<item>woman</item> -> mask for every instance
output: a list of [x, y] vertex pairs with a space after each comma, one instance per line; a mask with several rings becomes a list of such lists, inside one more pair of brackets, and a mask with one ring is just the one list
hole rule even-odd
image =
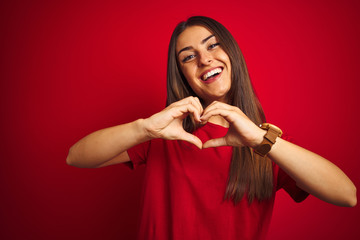
[[228, 31], [219, 23], [212, 19], [204, 17], [192, 17], [176, 26], [170, 41], [168, 57], [168, 86], [167, 107], [162, 111], [148, 118], [94, 132], [81, 140], [70, 149], [67, 164], [79, 167], [101, 167], [119, 163], [128, 163], [133, 167], [146, 163], [146, 170], [141, 223], [139, 234], [139, 239], [264, 239], [269, 225], [276, 191], [282, 187], [296, 201], [303, 201], [309, 193], [327, 202], [341, 206], [356, 206], [356, 188], [348, 177], [337, 167], [325, 159], [281, 138], [281, 130], [274, 125], [264, 124], [260, 129], [259, 124], [265, 122], [263, 111], [254, 93], [249, 77], [244, 59], [236, 42]]

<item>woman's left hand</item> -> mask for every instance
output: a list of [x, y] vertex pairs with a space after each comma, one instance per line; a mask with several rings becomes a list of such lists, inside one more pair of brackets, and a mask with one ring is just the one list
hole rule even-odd
[[215, 147], [222, 146], [233, 146], [237, 147], [244, 146], [248, 146], [253, 148], [257, 146], [262, 142], [265, 131], [260, 128], [253, 123], [239, 108], [220, 102], [214, 101], [205, 109], [201, 118], [202, 122], [206, 122], [213, 116], [220, 116], [224, 118], [230, 124], [227, 134], [223, 137], [209, 140], [203, 144], [203, 148]]

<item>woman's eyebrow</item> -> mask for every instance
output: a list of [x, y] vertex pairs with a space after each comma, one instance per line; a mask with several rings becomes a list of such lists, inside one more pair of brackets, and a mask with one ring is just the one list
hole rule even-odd
[[[201, 44], [204, 44], [211, 38], [216, 36], [213, 34], [207, 37], [201, 41]], [[186, 47], [182, 49], [178, 52], [177, 56], [179, 56], [180, 53], [184, 51], [193, 49], [193, 47], [189, 46], [187, 47]]]
[[205, 43], [211, 38], [216, 36], [213, 34], [207, 37], [200, 42], [203, 44]]

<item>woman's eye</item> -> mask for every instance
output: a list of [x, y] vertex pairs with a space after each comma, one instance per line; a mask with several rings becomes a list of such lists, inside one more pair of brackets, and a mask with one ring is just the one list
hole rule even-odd
[[212, 49], [221, 44], [219, 43], [214, 43], [216, 44], [211, 44], [208, 48], [208, 49]]
[[186, 57], [182, 60], [182, 62], [186, 62], [190, 60], [196, 56], [194, 55], [190, 55]]

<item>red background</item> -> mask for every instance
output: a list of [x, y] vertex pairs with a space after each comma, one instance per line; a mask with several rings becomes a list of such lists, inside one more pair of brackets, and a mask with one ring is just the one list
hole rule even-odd
[[[0, 239], [134, 239], [139, 213], [140, 192], [144, 168], [132, 172], [122, 165], [96, 169], [79, 169], [65, 165], [68, 148], [83, 136], [95, 130], [149, 116], [164, 107], [166, 90], [165, 86], [167, 47], [171, 33], [177, 23], [192, 15], [205, 15], [217, 19], [231, 31], [242, 49], [253, 81], [269, 121], [277, 125], [296, 139], [297, 143], [324, 156], [337, 165], [359, 186], [359, 107], [360, 1], [252, 1], [179, 1], [175, 2], [127, 1], [2, 1], [0, 7], [1, 30], [0, 43], [1, 134], [0, 201]], [[297, 204], [281, 191], [277, 199], [272, 223], [268, 239], [353, 239], [360, 236], [359, 224], [360, 208], [340, 208], [310, 197], [303, 203]]]

